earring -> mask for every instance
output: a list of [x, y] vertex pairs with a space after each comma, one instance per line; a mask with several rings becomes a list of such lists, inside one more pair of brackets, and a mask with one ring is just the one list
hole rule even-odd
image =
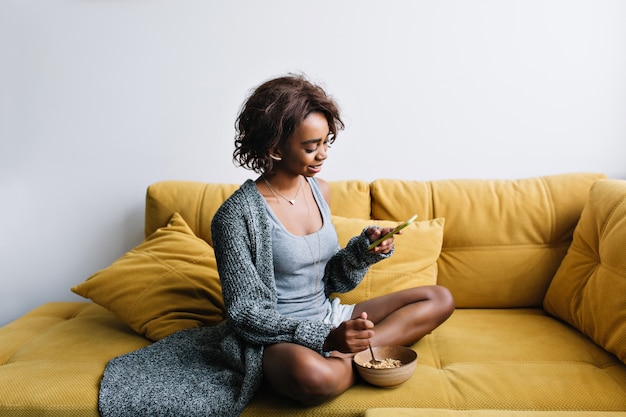
[[271, 158], [277, 161], [281, 161], [282, 159], [282, 158], [271, 154], [269, 155], [270, 157]]

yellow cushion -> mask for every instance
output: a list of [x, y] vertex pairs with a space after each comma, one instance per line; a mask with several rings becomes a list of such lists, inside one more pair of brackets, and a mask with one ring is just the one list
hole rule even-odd
[[619, 411], [612, 412], [608, 411], [552, 411], [504, 410], [459, 410], [426, 408], [374, 408], [365, 411], [364, 417], [624, 417], [624, 413]]
[[[434, 285], [437, 281], [437, 260], [441, 250], [443, 235], [444, 221], [443, 217], [432, 220], [414, 222], [403, 230], [402, 234], [395, 237], [395, 250], [392, 256], [372, 266], [361, 283], [353, 290], [344, 294], [335, 294], [345, 303], [353, 304], [396, 291], [423, 285]], [[383, 227], [395, 227], [399, 222], [389, 221], [355, 219], [333, 216], [333, 222], [338, 234], [340, 244], [343, 248], [351, 237], [360, 234], [365, 227], [372, 225]]]
[[372, 217], [401, 221], [416, 213], [423, 219], [442, 217], [446, 219], [443, 248], [438, 263], [438, 283], [450, 289], [458, 308], [496, 308], [541, 307], [547, 288], [570, 244], [574, 228], [586, 201], [590, 185], [604, 175], [589, 173], [575, 173], [514, 180], [442, 180], [427, 182], [382, 179], [374, 181], [371, 185]]
[[222, 204], [233, 192], [239, 188], [238, 184], [207, 183], [192, 181], [167, 180], [155, 183], [149, 186], [147, 190], [145, 220], [145, 236], [149, 236], [158, 229], [166, 225], [174, 213], [179, 213], [185, 220], [192, 232], [198, 237], [212, 245], [212, 240], [210, 227], [213, 216]]
[[112, 358], [148, 345], [149, 341], [131, 330], [109, 311], [91, 302], [56, 302], [43, 304], [0, 329], [0, 409], [0, 416], [23, 417], [41, 416], [60, 417], [99, 417], [97, 403], [99, 383], [107, 362]]
[[550, 313], [568, 322], [626, 363], [626, 180], [602, 180], [593, 184], [589, 193], [589, 198], [574, 233], [573, 241], [547, 292], [544, 302], [545, 309]]
[[346, 180], [342, 181], [329, 181], [330, 193], [330, 207], [333, 214], [340, 216], [353, 218], [370, 219], [371, 206], [370, 189], [369, 183], [361, 180]]
[[180, 214], [175, 213], [166, 227], [157, 230], [138, 246], [124, 255], [107, 268], [96, 273], [82, 283], [73, 287], [72, 291], [110, 310], [134, 330], [152, 340], [156, 341], [182, 329], [216, 324], [223, 320], [224, 308], [218, 274], [213, 250], [207, 243], [195, 236]]
[[[217, 183], [207, 183], [192, 181], [167, 180], [154, 183], [148, 187], [146, 195], [145, 230], [145, 236], [149, 236], [159, 228], [166, 225], [173, 213], [178, 212], [185, 220], [194, 234], [207, 242], [212, 246], [211, 223], [214, 214], [225, 200], [241, 186], [237, 184]], [[346, 217], [369, 218], [371, 209], [369, 183], [359, 180], [329, 181], [331, 198], [330, 203], [332, 213]]]
[[337, 398], [312, 408], [305, 408], [273, 393], [269, 387], [262, 387], [243, 413], [241, 417], [274, 416], [363, 416], [366, 409], [375, 408], [448, 408], [465, 410], [488, 409], [529, 410], [569, 410], [569, 417], [578, 415], [572, 410], [626, 410], [626, 397], [623, 390], [626, 385], [626, 366], [613, 355], [607, 352], [574, 328], [547, 315], [541, 308], [526, 309], [457, 309], [449, 319], [411, 347], [418, 354], [417, 369], [410, 379], [396, 388], [384, 389], [372, 386], [362, 380]]

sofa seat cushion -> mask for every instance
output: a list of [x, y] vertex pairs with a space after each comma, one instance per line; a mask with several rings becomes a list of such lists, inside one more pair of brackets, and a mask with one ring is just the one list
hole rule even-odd
[[278, 397], [265, 389], [258, 393], [243, 413], [243, 417], [284, 415], [295, 416], [360, 416], [366, 409], [383, 408], [500, 409], [509, 410], [569, 410], [626, 411], [626, 368], [620, 361], [573, 328], [549, 316], [540, 309], [462, 309], [454, 312], [448, 321], [413, 346], [418, 355], [417, 370], [407, 382], [395, 388], [382, 389], [360, 382], [338, 398], [314, 408], [303, 408], [292, 402]]
[[0, 329], [0, 410], [0, 416], [21, 416], [98, 417], [97, 398], [101, 376], [108, 361], [115, 356], [146, 346], [150, 342], [133, 331], [107, 310], [90, 302], [60, 302], [43, 305]]
[[440, 409], [386, 408], [378, 408], [365, 411], [364, 417], [624, 417], [625, 412], [589, 411], [532, 411], [510, 410], [454, 410]]
[[[626, 366], [573, 328], [548, 316], [539, 309], [487, 310], [457, 310], [448, 321], [413, 346], [419, 356], [417, 370], [411, 379], [397, 388], [383, 389], [360, 382], [338, 398], [317, 407], [305, 408], [262, 388], [244, 411], [243, 416], [362, 416], [365, 410], [375, 408], [411, 408], [537, 410], [575, 410], [626, 411]], [[114, 357], [147, 345], [150, 341], [135, 333], [107, 310], [95, 304], [63, 302], [44, 305], [0, 329], [0, 416], [98, 416], [97, 403], [99, 382], [107, 362]]]

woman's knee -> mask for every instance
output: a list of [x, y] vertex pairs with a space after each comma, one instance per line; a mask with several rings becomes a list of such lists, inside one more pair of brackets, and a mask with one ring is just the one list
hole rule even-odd
[[330, 399], [342, 392], [341, 383], [339, 376], [344, 372], [337, 372], [336, 365], [339, 365], [340, 359], [324, 359], [320, 360], [309, 360], [302, 362], [298, 368], [293, 370], [293, 388], [295, 392], [295, 398], [306, 405], [313, 405], [321, 403]]
[[285, 344], [283, 345], [275, 345], [266, 350], [266, 355], [264, 359], [264, 368], [265, 376], [276, 391], [306, 405], [313, 405], [321, 403], [334, 397], [349, 387], [348, 380], [353, 379], [350, 361], [337, 358], [325, 358], [301, 346]]
[[433, 302], [437, 305], [443, 319], [444, 320], [448, 318], [453, 312], [455, 308], [455, 302], [453, 297], [451, 293], [448, 288], [441, 286], [437, 285], [433, 287]]

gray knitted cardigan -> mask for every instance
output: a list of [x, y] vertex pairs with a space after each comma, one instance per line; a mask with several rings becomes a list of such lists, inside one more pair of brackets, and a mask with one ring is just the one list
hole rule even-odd
[[[139, 416], [239, 416], [261, 383], [263, 345], [290, 342], [306, 346], [322, 354], [322, 346], [332, 327], [319, 321], [293, 319], [280, 315], [276, 309], [277, 297], [274, 280], [271, 241], [271, 227], [263, 199], [252, 180], [247, 180], [232, 196], [227, 199], [214, 216], [211, 229], [224, 300], [228, 316], [227, 320], [218, 326], [183, 330], [149, 346], [113, 359], [106, 367], [101, 384], [99, 396], [99, 412], [104, 417]], [[388, 256], [372, 254], [367, 251], [368, 238], [362, 233], [350, 240], [345, 249], [339, 249], [326, 265], [324, 280], [326, 293], [350, 291], [361, 281], [370, 265]]]

